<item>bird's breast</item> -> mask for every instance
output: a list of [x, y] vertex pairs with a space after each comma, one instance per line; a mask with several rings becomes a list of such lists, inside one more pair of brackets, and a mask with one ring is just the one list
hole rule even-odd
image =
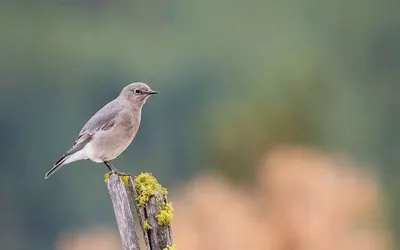
[[91, 148], [92, 160], [97, 161], [101, 158], [101, 161], [107, 160], [111, 160], [115, 158], [120, 154], [130, 145], [136, 134], [138, 130], [140, 123], [140, 118], [136, 119], [132, 116], [125, 116], [118, 120], [118, 121], [113, 127], [108, 130], [97, 133], [96, 134], [91, 142]]
[[137, 132], [140, 125], [140, 120], [141, 120], [140, 116], [136, 116], [131, 114], [126, 114], [128, 115], [123, 115], [115, 127], [115, 130], [117, 130], [121, 133], [124, 134], [129, 137], [134, 136]]

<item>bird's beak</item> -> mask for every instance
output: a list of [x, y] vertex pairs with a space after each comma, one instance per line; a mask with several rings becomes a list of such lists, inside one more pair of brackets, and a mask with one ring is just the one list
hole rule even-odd
[[147, 92], [148, 95], [158, 94], [158, 91], [154, 91], [150, 90], [152, 91]]

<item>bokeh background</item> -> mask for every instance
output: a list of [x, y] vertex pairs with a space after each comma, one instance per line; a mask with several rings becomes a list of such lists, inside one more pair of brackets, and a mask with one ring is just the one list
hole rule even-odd
[[0, 243], [3, 250], [115, 250], [120, 249], [119, 237], [110, 200], [103, 179], [106, 168], [87, 161], [73, 163], [45, 181], [43, 175], [73, 142], [81, 127], [92, 114], [117, 95], [129, 82], [144, 81], [161, 93], [148, 101], [144, 109], [142, 126], [133, 145], [112, 163], [122, 171], [133, 173], [152, 172], [170, 191], [170, 198], [175, 204], [175, 216], [172, 227], [178, 249], [197, 250], [253, 249], [257, 250], [398, 249], [396, 239], [400, 237], [400, 185], [400, 108], [400, 1], [382, 0], [289, 1], [259, 0], [238, 1], [232, 0], [37, 0], [2, 0], [0, 6], [0, 170]]

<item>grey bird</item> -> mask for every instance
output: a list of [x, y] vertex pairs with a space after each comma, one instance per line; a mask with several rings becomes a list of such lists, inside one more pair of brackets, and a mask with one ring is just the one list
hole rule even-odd
[[141, 120], [141, 116], [142, 108], [149, 96], [159, 92], [153, 91], [147, 84], [140, 82], [130, 84], [123, 88], [118, 97], [107, 104], [101, 109], [84, 125], [73, 145], [53, 166], [45, 175], [45, 180], [62, 167], [69, 163], [81, 160], [89, 159], [94, 162], [99, 163], [104, 163], [110, 171], [121, 174], [118, 170], [111, 165], [109, 161], [114, 159], [120, 155], [131, 143], [138, 131]]

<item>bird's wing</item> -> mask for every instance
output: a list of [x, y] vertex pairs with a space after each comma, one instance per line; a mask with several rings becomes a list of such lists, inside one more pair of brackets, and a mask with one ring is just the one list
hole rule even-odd
[[94, 134], [99, 131], [106, 131], [114, 126], [119, 113], [123, 109], [114, 100], [106, 105], [101, 109], [94, 115], [88, 121], [84, 126], [80, 132], [72, 147], [67, 153], [72, 154], [82, 149], [88, 142], [90, 142]]
[[98, 131], [103, 130], [107, 130], [111, 128], [114, 124], [117, 117], [122, 108], [119, 104], [114, 101], [112, 101], [106, 105], [101, 109], [87, 121], [87, 122], [81, 130], [79, 134], [80, 135], [87, 134], [85, 133], [92, 135]]

